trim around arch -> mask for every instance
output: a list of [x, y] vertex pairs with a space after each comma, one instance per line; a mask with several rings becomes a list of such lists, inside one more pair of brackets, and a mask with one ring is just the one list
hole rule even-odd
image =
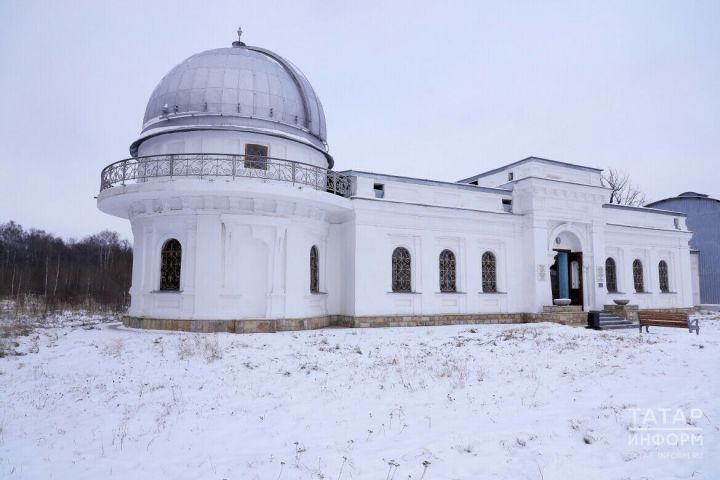
[[564, 223], [557, 226], [549, 232], [548, 239], [547, 238], [548, 245], [548, 249], [551, 253], [553, 251], [554, 239], [559, 235], [564, 232], [569, 232], [576, 236], [580, 244], [581, 250], [583, 252], [588, 252], [588, 246], [587, 241], [583, 232], [579, 229], [573, 225], [569, 223]]

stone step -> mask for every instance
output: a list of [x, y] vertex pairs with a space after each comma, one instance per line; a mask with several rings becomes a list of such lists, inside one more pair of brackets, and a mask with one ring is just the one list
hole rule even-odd
[[599, 324], [602, 328], [604, 326], [617, 325], [624, 325], [633, 323], [623, 319], [616, 319], [618, 320], [606, 321], [600, 321]]
[[611, 312], [603, 311], [599, 313], [599, 330], [615, 330], [624, 329], [639, 328], [639, 324], [630, 321]]
[[605, 326], [601, 325], [599, 330], [608, 330], [629, 329], [637, 329], [639, 328], [639, 324], [635, 323], [631, 323], [629, 322], [626, 324], [609, 325]]

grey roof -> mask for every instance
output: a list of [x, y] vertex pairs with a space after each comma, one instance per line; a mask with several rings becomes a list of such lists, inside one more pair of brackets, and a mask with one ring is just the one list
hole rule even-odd
[[662, 214], [675, 216], [686, 217], [688, 216], [684, 213], [661, 209], [645, 207], [632, 206], [617, 204], [608, 203], [601, 206], [604, 208], [610, 208], [639, 211], [645, 213]]
[[147, 104], [141, 138], [131, 146], [131, 154], [135, 155], [142, 139], [152, 135], [154, 129], [161, 129], [166, 133], [174, 127], [186, 129], [198, 126], [205, 128], [216, 126], [226, 129], [239, 129], [272, 130], [281, 135], [285, 134], [294, 139], [301, 135], [318, 148], [326, 152], [326, 123], [323, 109], [320, 101], [306, 77], [291, 62], [268, 50], [235, 42], [232, 47], [208, 50], [189, 57], [171, 70], [160, 82], [154, 90]]
[[716, 202], [720, 202], [720, 200], [714, 198], [709, 196], [708, 194], [704, 194], [695, 192], [684, 192], [675, 197], [671, 197], [651, 202], [645, 205], [648, 207], [669, 202], [680, 199], [687, 199], [706, 200]]
[[569, 163], [548, 159], [532, 156], [520, 160], [491, 170], [458, 181], [458, 183], [466, 183], [483, 177], [488, 176], [512, 167], [532, 161], [553, 165], [567, 167], [575, 169], [597, 172], [602, 172], [603, 170], [598, 168], [590, 167]]

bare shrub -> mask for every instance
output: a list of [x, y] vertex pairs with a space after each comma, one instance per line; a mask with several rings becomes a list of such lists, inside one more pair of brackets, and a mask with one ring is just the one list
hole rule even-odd
[[180, 337], [178, 344], [178, 358], [181, 360], [186, 360], [194, 356], [195, 352], [193, 346], [193, 344], [189, 341], [187, 337]]
[[436, 368], [435, 372], [437, 377], [442, 378], [448, 378], [451, 382], [454, 388], [463, 388], [466, 386], [469, 375], [468, 361], [464, 359], [448, 359]]
[[223, 358], [223, 353], [216, 336], [211, 334], [210, 336], [206, 336], [196, 339], [199, 346], [198, 350], [202, 352], [203, 356], [208, 363], [218, 360]]
[[122, 356], [125, 346], [123, 338], [118, 338], [113, 341], [108, 345], [104, 348], [103, 353], [108, 356], [116, 358], [120, 358]]
[[199, 353], [208, 363], [224, 358], [223, 357], [223, 352], [215, 335], [195, 335], [191, 337], [184, 336], [179, 339], [177, 348], [179, 360], [187, 360]]

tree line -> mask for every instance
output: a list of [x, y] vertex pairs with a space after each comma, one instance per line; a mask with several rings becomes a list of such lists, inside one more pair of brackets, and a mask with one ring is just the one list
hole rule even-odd
[[131, 282], [132, 248], [128, 240], [121, 240], [117, 233], [106, 230], [79, 240], [65, 240], [38, 229], [25, 230], [21, 225], [11, 221], [0, 225], [0, 298], [13, 300], [16, 308], [24, 308], [30, 305], [34, 308], [49, 311], [61, 308], [79, 308], [121, 311], [129, 305], [129, 290]]

